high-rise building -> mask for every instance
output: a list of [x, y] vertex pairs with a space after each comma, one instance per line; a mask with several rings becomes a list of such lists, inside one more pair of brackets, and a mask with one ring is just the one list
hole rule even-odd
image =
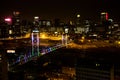
[[103, 36], [106, 37], [107, 37], [107, 36], [109, 32], [109, 26], [111, 25], [109, 21], [109, 17], [107, 12], [102, 12], [101, 15], [101, 23], [102, 25], [100, 26], [104, 28], [104, 30], [103, 34], [104, 32]]
[[77, 62], [76, 69], [76, 80], [113, 80], [114, 76], [114, 68], [112, 64], [105, 62], [98, 62], [100, 61], [96, 62], [95, 62], [91, 60], [92, 61], [88, 60], [84, 61], [85, 60], [80, 60], [82, 61]]
[[3, 38], [10, 36], [9, 35], [9, 25], [8, 27], [7, 23], [1, 23], [0, 26], [0, 37]]
[[107, 21], [108, 19], [108, 13], [106, 12], [101, 12], [101, 21], [104, 22], [102, 21]]
[[41, 27], [40, 31], [43, 32], [50, 32], [52, 26], [52, 22], [49, 20], [40, 20], [39, 23], [40, 29]]
[[39, 17], [37, 16], [34, 17], [34, 23], [33, 21], [34, 27], [39, 27], [40, 26], [39, 23]]
[[76, 26], [80, 26], [80, 14], [77, 14]]
[[20, 12], [16, 11], [15, 12], [14, 10], [13, 15], [12, 21], [13, 29], [14, 36], [20, 36], [21, 34], [21, 30], [20, 21], [21, 23], [20, 18]]

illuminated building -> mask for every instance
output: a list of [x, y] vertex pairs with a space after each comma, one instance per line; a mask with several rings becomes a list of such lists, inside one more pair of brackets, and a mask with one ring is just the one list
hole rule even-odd
[[89, 20], [85, 20], [83, 24], [84, 28], [84, 32], [83, 30], [84, 33], [88, 33], [90, 28], [90, 21]]
[[77, 14], [76, 17], [76, 23], [75, 21], [76, 25], [75, 23], [76, 28], [74, 28], [75, 32], [76, 33], [80, 33], [81, 34], [83, 30], [82, 26], [81, 28], [80, 19], [80, 14]]
[[82, 22], [80, 18], [80, 14], [77, 14], [76, 27], [75, 33], [84, 34], [88, 33], [89, 31], [90, 24], [89, 20], [85, 20]]
[[21, 30], [22, 28], [21, 32], [22, 30], [22, 35], [26, 34], [27, 32], [31, 32], [31, 27], [33, 26], [32, 23], [32, 22], [26, 20], [22, 20], [21, 23]]
[[9, 27], [7, 23], [3, 23], [1, 24], [0, 25], [0, 37], [3, 38], [10, 36], [9, 35], [8, 31], [9, 33]]
[[89, 20], [84, 20], [83, 22], [79, 22], [81, 21], [77, 22], [75, 33], [85, 34], [89, 32], [90, 27], [90, 23]]
[[112, 64], [105, 63], [101, 62], [96, 62], [96, 63], [93, 61], [89, 61], [91, 60], [87, 61], [87, 59], [84, 63], [82, 60], [79, 62], [78, 63], [76, 66], [76, 80], [113, 80], [114, 76], [114, 71], [113, 73], [114, 69], [112, 66]]
[[106, 12], [102, 12], [101, 15], [101, 20], [103, 21], [108, 20], [108, 13]]
[[20, 36], [21, 34], [21, 28], [20, 21], [21, 23], [20, 16], [20, 12], [16, 11], [18, 12], [15, 11], [13, 12], [12, 25], [14, 36]]
[[77, 14], [76, 26], [80, 26], [80, 14]]
[[34, 27], [39, 27], [39, 17], [37, 16], [34, 17], [34, 23], [33, 21]]
[[10, 17], [5, 17], [4, 20], [4, 22], [0, 24], [0, 37], [5, 38], [6, 37], [10, 37], [10, 34], [12, 34], [11, 28], [12, 24], [12, 18]]
[[41, 27], [40, 32], [50, 32], [52, 30], [50, 29], [52, 26], [52, 22], [49, 20], [40, 20], [39, 23], [40, 29]]
[[40, 20], [39, 23], [40, 27], [48, 27], [52, 26], [52, 22], [49, 20]]
[[109, 17], [107, 12], [102, 12], [101, 15], [101, 25], [104, 29], [103, 36], [106, 37], [107, 37], [109, 31], [109, 27], [111, 24], [109, 20]]

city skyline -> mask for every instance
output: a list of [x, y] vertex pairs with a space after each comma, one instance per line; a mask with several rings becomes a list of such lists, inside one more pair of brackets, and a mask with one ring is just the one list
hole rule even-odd
[[106, 11], [104, 12], [108, 12], [110, 18], [111, 18], [116, 21], [118, 21], [120, 20], [119, 18], [119, 14], [120, 12], [118, 11], [119, 7], [119, 5], [117, 1], [109, 0], [91, 0], [93, 1], [85, 0], [69, 0], [63, 1], [65, 0], [54, 1], [56, 0], [48, 1], [43, 1], [35, 0], [37, 1], [29, 0], [20, 0], [18, 1], [14, 0], [10, 1], [5, 0], [0, 3], [1, 6], [0, 11], [1, 9], [0, 14], [1, 17], [6, 16], [7, 16], [11, 15], [13, 11], [20, 11], [23, 18], [24, 16], [24, 18], [29, 20], [33, 19], [33, 16], [39, 16], [41, 20], [42, 19], [51, 19], [60, 18], [64, 20], [73, 20], [75, 18], [77, 14], [79, 14], [81, 15], [81, 19], [99, 20], [100, 20], [100, 13]]
[[119, 3], [115, 0], [73, 0], [51, 0], [47, 1], [43, 0], [5, 0], [0, 2], [1, 7], [0, 8], [0, 68], [1, 66], [0, 73], [0, 80], [81, 80], [120, 80], [120, 62], [119, 64], [120, 56], [120, 18]]

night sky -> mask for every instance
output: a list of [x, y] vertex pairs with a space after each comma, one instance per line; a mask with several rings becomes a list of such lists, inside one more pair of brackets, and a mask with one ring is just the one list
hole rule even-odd
[[120, 19], [120, 3], [118, 1], [120, 0], [3, 0], [3, 1], [1, 0], [0, 5], [0, 17], [6, 16], [10, 16], [11, 15], [13, 11], [20, 11], [22, 16], [23, 16], [23, 18], [27, 19], [31, 19], [32, 21], [34, 15], [35, 16], [40, 16], [41, 19], [52, 19], [57, 18], [64, 19], [69, 20], [67, 19], [71, 20], [75, 18], [77, 13], [81, 15], [81, 19], [85, 19], [98, 20], [100, 19], [100, 12], [105, 11], [107, 11], [109, 14], [109, 18], [113, 18], [116, 22], [116, 20], [120, 20], [119, 17]]

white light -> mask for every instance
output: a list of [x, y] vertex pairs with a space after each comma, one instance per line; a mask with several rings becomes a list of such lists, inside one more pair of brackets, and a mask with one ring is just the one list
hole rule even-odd
[[100, 13], [103, 15], [107, 13], [105, 12]]
[[55, 32], [56, 35], [58, 32]]
[[12, 30], [9, 30], [9, 34], [12, 34]]
[[96, 64], [96, 66], [100, 66], [100, 64]]
[[68, 33], [68, 28], [65, 28], [65, 33]]
[[37, 30], [33, 30], [33, 32], [40, 32]]
[[118, 24], [114, 24], [114, 26], [118, 27], [120, 25]]
[[20, 22], [20, 20], [18, 19], [15, 21]]
[[93, 34], [93, 36], [97, 36], [97, 34]]
[[34, 19], [39, 19], [39, 17], [37, 16], [35, 16]]
[[77, 17], [78, 18], [81, 16], [78, 14]]
[[7, 53], [15, 53], [15, 50], [7, 50]]

